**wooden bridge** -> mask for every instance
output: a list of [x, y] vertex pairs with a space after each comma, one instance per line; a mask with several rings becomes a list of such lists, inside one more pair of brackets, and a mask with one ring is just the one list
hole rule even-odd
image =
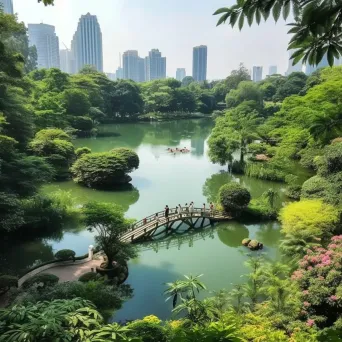
[[[133, 224], [129, 231], [122, 235], [121, 240], [125, 242], [133, 242], [139, 240], [148, 240], [155, 236], [166, 232], [177, 231], [179, 227], [185, 223], [189, 228], [193, 228], [196, 226], [204, 227], [206, 222], [214, 222], [230, 220], [233, 218], [222, 211], [216, 210], [208, 210], [204, 211], [200, 208], [194, 208], [192, 212], [188, 210], [183, 210], [179, 215], [176, 211], [176, 208], [171, 208], [167, 219], [164, 212], [164, 211], [159, 212], [145, 218]], [[166, 227], [161, 233], [159, 230], [160, 227]], [[174, 226], [176, 222], [180, 222], [175, 227]]]

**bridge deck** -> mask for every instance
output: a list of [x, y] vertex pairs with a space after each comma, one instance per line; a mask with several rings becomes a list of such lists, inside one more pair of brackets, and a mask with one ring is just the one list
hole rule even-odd
[[164, 217], [164, 212], [157, 213], [158, 217], [156, 220], [156, 214], [150, 216], [136, 223], [132, 226], [131, 230], [122, 235], [121, 240], [127, 242], [131, 242], [136, 240], [155, 231], [159, 227], [172, 224], [173, 222], [190, 219], [197, 218], [201, 218], [208, 219], [212, 221], [224, 221], [232, 219], [232, 217], [221, 211], [216, 210], [212, 211], [205, 211], [203, 214], [203, 209], [195, 208], [192, 213], [189, 211], [184, 211], [180, 214], [176, 214], [176, 208], [170, 209], [170, 213], [168, 219]]

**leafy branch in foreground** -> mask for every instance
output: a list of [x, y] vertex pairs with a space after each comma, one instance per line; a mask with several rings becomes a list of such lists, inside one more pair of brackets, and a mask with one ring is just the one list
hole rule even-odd
[[288, 47], [289, 50], [294, 50], [292, 57], [294, 65], [301, 60], [305, 63], [315, 65], [319, 64], [326, 54], [330, 66], [334, 65], [334, 60], [339, 58], [342, 54], [342, 5], [340, 1], [330, 0], [237, 0], [236, 4], [230, 7], [220, 8], [213, 15], [221, 15], [218, 21], [217, 25], [227, 23], [233, 27], [237, 24], [241, 31], [246, 21], [250, 27], [254, 21], [259, 25], [263, 18], [266, 22], [271, 15], [277, 23], [281, 15], [285, 21], [288, 20], [291, 10], [294, 18], [294, 22], [288, 24], [291, 28], [288, 33], [293, 35]]

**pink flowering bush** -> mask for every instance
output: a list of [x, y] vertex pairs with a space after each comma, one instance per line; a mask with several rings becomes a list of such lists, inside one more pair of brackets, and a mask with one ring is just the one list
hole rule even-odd
[[291, 279], [299, 285], [301, 291], [300, 296], [302, 303], [301, 319], [305, 320], [308, 327], [318, 326], [319, 327], [328, 327], [333, 325], [342, 314], [342, 235], [332, 237], [331, 242], [326, 249], [322, 247], [315, 247], [308, 249], [306, 255], [299, 262], [299, 267], [292, 275]]

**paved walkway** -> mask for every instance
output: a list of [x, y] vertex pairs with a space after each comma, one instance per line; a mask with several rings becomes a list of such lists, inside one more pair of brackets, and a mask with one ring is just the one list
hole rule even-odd
[[98, 266], [100, 266], [103, 261], [102, 256], [101, 258], [97, 260], [93, 260], [89, 261], [86, 263], [78, 265], [63, 266], [59, 266], [51, 268], [41, 272], [42, 273], [46, 273], [55, 275], [59, 277], [59, 282], [76, 281], [82, 275], [86, 273], [91, 272], [91, 268], [95, 268], [94, 269]]

